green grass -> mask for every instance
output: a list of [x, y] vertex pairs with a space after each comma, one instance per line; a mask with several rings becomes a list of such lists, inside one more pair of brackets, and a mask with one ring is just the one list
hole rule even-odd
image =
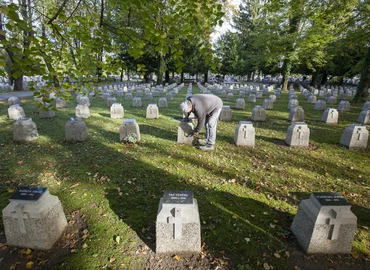
[[[202, 240], [213, 257], [221, 254], [230, 259], [230, 264], [241, 269], [262, 269], [265, 262], [277, 269], [285, 269], [288, 259], [284, 252], [298, 246], [289, 229], [300, 201], [308, 198], [311, 192], [342, 192], [352, 205], [352, 210], [358, 218], [358, 228], [353, 246], [353, 252], [363, 257], [370, 256], [370, 211], [369, 207], [370, 189], [370, 150], [349, 150], [339, 144], [343, 130], [351, 123], [355, 123], [363, 104], [351, 104], [351, 112], [339, 114], [339, 124], [328, 125], [320, 121], [323, 111], [314, 111], [314, 104], [308, 104], [298, 91], [299, 101], [305, 112], [305, 121], [310, 129], [310, 147], [306, 149], [291, 149], [283, 144], [289, 124], [288, 95], [284, 92], [274, 105], [274, 109], [266, 112], [266, 122], [254, 124], [256, 132], [256, 143], [254, 149], [234, 146], [233, 139], [236, 125], [242, 120], [250, 120], [252, 108], [263, 103], [263, 99], [258, 99], [256, 104], [246, 103], [245, 110], [233, 110], [233, 122], [219, 122], [216, 149], [212, 152], [203, 152], [191, 146], [177, 144], [177, 130], [179, 122], [171, 118], [183, 116], [178, 106], [185, 96], [187, 88], [183, 88], [166, 109], [160, 109], [160, 119], [145, 119], [145, 113], [148, 103], [156, 103], [158, 99], [143, 102], [143, 108], [131, 108], [131, 102], [117, 97], [125, 110], [125, 118], [135, 118], [140, 127], [142, 141], [135, 145], [127, 145], [119, 142], [119, 128], [123, 119], [110, 119], [110, 114], [106, 101], [96, 97], [92, 102], [90, 118], [84, 120], [88, 128], [89, 136], [87, 141], [80, 143], [69, 143], [65, 141], [64, 127], [68, 119], [75, 116], [75, 101], [68, 101], [69, 108], [58, 110], [54, 119], [40, 119], [32, 99], [21, 100], [27, 117], [31, 117], [38, 127], [39, 138], [31, 143], [14, 143], [12, 139], [12, 126], [15, 121], [7, 119], [7, 102], [0, 103], [0, 208], [4, 208], [10, 195], [9, 191], [21, 185], [37, 185], [48, 187], [51, 194], [58, 196], [67, 215], [77, 209], [86, 215], [89, 235], [85, 242], [87, 247], [78, 246], [75, 253], [65, 260], [59, 269], [100, 269], [108, 263], [110, 258], [116, 258], [115, 268], [144, 269], [148, 257], [135, 254], [145, 243], [152, 248], [155, 236], [155, 222], [159, 200], [166, 189], [192, 189], [198, 201], [202, 227]], [[223, 102], [234, 108], [235, 102]], [[198, 93], [199, 89], [195, 86], [192, 93]], [[118, 235], [121, 240], [118, 244], [115, 240]], [[275, 252], [282, 256], [277, 258]]]

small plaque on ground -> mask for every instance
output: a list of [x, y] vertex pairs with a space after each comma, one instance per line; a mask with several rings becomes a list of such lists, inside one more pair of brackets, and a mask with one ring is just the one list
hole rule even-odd
[[189, 190], [165, 190], [164, 193], [163, 199], [163, 203], [170, 204], [193, 204], [193, 192]]
[[321, 192], [317, 193], [313, 193], [313, 194], [318, 201], [322, 206], [343, 206], [350, 205], [350, 204], [341, 193], [337, 192]]
[[37, 187], [31, 186], [33, 187], [21, 187], [15, 192], [14, 192], [10, 198], [10, 200], [21, 200], [32, 201], [36, 201], [44, 194], [47, 189], [48, 188]]

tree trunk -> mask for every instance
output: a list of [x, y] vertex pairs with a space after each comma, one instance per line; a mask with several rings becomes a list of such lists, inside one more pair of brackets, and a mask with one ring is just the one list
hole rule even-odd
[[287, 59], [284, 60], [283, 71], [283, 80], [282, 91], [288, 91], [288, 84], [290, 75], [291, 67], [291, 60], [287, 58]]
[[18, 78], [14, 79], [14, 91], [23, 91], [23, 75], [19, 76]]
[[310, 86], [312, 86], [316, 88], [317, 88], [317, 84], [316, 83], [319, 73], [318, 69], [317, 71], [316, 71], [312, 74], [312, 78], [311, 81]]
[[368, 90], [370, 86], [370, 45], [368, 48], [367, 54], [365, 58], [363, 69], [361, 73], [360, 81], [357, 87], [357, 91], [355, 96], [353, 99], [354, 102], [364, 102], [368, 99], [369, 94]]
[[325, 69], [322, 74], [321, 82], [319, 83], [320, 87], [322, 85], [326, 85], [327, 81], [327, 76], [328, 78], [327, 73], [327, 72]]
[[208, 72], [205, 72], [204, 77], [204, 83], [207, 83], [208, 81]]
[[181, 72], [181, 77], [180, 82], [183, 83], [184, 83], [184, 72]]
[[122, 83], [123, 79], [124, 71], [124, 67], [122, 64], [120, 72], [120, 80]]
[[128, 67], [127, 72], [128, 81], [130, 81], [130, 71]]
[[157, 85], [162, 85], [163, 83], [163, 76], [162, 76], [163, 74], [162, 69], [163, 61], [163, 57], [161, 53], [160, 52], [157, 58], [157, 73], [156, 71], [157, 79]]
[[165, 73], [165, 82], [168, 83], [170, 82], [170, 74], [169, 70], [166, 70]]

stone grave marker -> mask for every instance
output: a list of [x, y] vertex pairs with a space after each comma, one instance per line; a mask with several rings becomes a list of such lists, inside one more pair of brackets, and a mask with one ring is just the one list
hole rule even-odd
[[38, 133], [36, 125], [32, 120], [32, 118], [21, 118], [17, 119], [13, 126], [13, 140], [16, 141], [32, 141], [37, 139], [38, 137]]
[[235, 108], [238, 109], [243, 109], [244, 111], [245, 107], [245, 100], [242, 98], [238, 98], [236, 101]]
[[366, 101], [363, 106], [362, 109], [363, 110], [370, 110], [370, 101]]
[[339, 113], [340, 112], [349, 112], [350, 110], [350, 102], [348, 101], [342, 100], [339, 104], [337, 109]]
[[290, 110], [294, 107], [297, 106], [299, 106], [299, 102], [298, 99], [290, 99], [288, 104], [287, 109]]
[[148, 104], [148, 106], [146, 110], [146, 118], [151, 119], [155, 119], [159, 118], [159, 110], [157, 105], [155, 104]]
[[231, 106], [223, 106], [221, 111], [219, 119], [221, 120], [219, 121], [232, 121], [232, 111], [230, 107]]
[[265, 98], [262, 106], [265, 110], [268, 110], [273, 109], [273, 102], [274, 104], [273, 100], [272, 100], [269, 98], [266, 99]]
[[36, 187], [20, 187], [9, 199], [10, 203], [2, 210], [4, 227], [6, 237], [8, 245], [29, 248], [45, 250], [50, 249], [59, 238], [67, 226], [67, 221], [58, 197], [50, 195], [48, 188]]
[[110, 117], [113, 119], [120, 119], [124, 118], [124, 110], [123, 106], [119, 103], [113, 103], [111, 107], [110, 108]]
[[57, 97], [56, 100], [56, 108], [58, 109], [67, 108], [68, 106], [67, 107], [67, 102], [63, 99], [62, 99], [59, 97]]
[[297, 106], [290, 109], [290, 113], [288, 117], [288, 120], [294, 122], [303, 122], [304, 120], [304, 111], [302, 107], [301, 106]]
[[173, 253], [177, 254], [182, 253], [201, 253], [201, 247], [200, 220], [197, 200], [193, 196], [193, 192], [189, 190], [164, 190], [164, 196], [160, 199], [156, 223], [156, 253]]
[[307, 99], [308, 103], [311, 104], [315, 104], [317, 101], [317, 97], [314, 95], [309, 95]]
[[125, 100], [132, 100], [133, 98], [133, 96], [131, 92], [127, 92], [125, 95]]
[[309, 145], [309, 141], [310, 131], [306, 123], [304, 122], [293, 122], [288, 128], [287, 134], [285, 140], [286, 144], [292, 147], [308, 147]]
[[90, 107], [90, 101], [89, 97], [85, 96], [79, 95], [77, 99], [77, 103], [80, 105], [86, 105]]
[[326, 110], [326, 102], [323, 100], [321, 99], [319, 100], [315, 103], [314, 110], [319, 110], [319, 111], [323, 110], [322, 111]]
[[337, 109], [333, 108], [329, 108], [325, 110], [322, 116], [321, 121], [326, 123], [329, 124], [334, 124], [338, 123], [338, 117], [339, 115]]
[[70, 118], [67, 122], [65, 126], [66, 141], [72, 142], [76, 142], [81, 141], [79, 142], [85, 141], [88, 137], [88, 133], [86, 125], [82, 120], [81, 118]]
[[195, 137], [188, 135], [192, 133], [194, 129], [194, 125], [192, 121], [193, 120], [187, 120], [183, 119], [182, 121], [181, 119], [179, 126], [178, 125], [178, 130], [177, 143], [182, 144], [190, 145], [194, 145], [196, 141]]
[[232, 102], [234, 101], [234, 94], [232, 93], [228, 93], [226, 99], [227, 101]]
[[366, 149], [369, 135], [369, 133], [365, 126], [358, 125], [354, 124], [350, 124], [350, 126], [345, 129], [340, 140], [340, 145], [346, 146], [347, 148], [352, 149]]
[[256, 107], [252, 110], [252, 114], [251, 119], [253, 121], [260, 122], [264, 122], [266, 119], [266, 113], [265, 109], [260, 106], [254, 106]]
[[11, 105], [8, 109], [8, 118], [14, 120], [16, 120], [20, 118], [24, 118], [25, 117], [25, 113], [23, 107], [22, 107], [18, 104], [13, 104], [15, 105]]
[[166, 99], [169, 101], [173, 100], [173, 97], [171, 93], [167, 93], [166, 95]]
[[133, 98], [132, 103], [132, 107], [142, 107], [142, 101], [140, 97], [137, 96]]
[[256, 95], [254, 94], [249, 94], [248, 97], [248, 102], [253, 103], [257, 102], [256, 101]]
[[296, 215], [291, 226], [292, 231], [302, 249], [307, 253], [338, 254], [350, 254], [357, 226], [357, 218], [350, 210], [351, 206], [344, 196], [338, 192], [318, 192], [311, 194], [309, 199], [301, 201]]
[[110, 108], [115, 102], [116, 104], [116, 98], [111, 96], [112, 97], [108, 97], [107, 102], [107, 106]]
[[161, 97], [160, 99], [159, 97], [158, 103], [158, 107], [161, 108], [166, 108], [168, 107], [168, 103], [166, 98], [165, 97]]
[[15, 96], [12, 96], [8, 98], [8, 103], [9, 107], [13, 105], [20, 105], [21, 103], [20, 104], [20, 100], [19, 98]]
[[124, 119], [121, 126], [120, 127], [120, 142], [122, 142], [126, 136], [133, 134], [135, 134], [137, 138], [138, 143], [139, 142], [141, 138], [140, 135], [140, 131], [139, 126], [136, 122], [135, 119]]
[[249, 121], [240, 121], [238, 125], [235, 130], [234, 137], [234, 143], [238, 146], [243, 146], [254, 147], [255, 145], [255, 130], [253, 126], [253, 123]]
[[370, 123], [370, 110], [362, 110], [358, 118], [357, 122], [361, 123], [365, 125], [369, 125]]
[[79, 103], [76, 107], [76, 117], [79, 118], [89, 118], [90, 116], [90, 111], [89, 106], [85, 105], [80, 105]]

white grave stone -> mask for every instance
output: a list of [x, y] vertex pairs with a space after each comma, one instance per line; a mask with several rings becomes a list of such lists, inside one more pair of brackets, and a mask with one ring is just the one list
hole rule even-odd
[[363, 110], [370, 110], [370, 101], [366, 101], [363, 106], [362, 109]]
[[221, 111], [219, 119], [221, 120], [219, 121], [232, 121], [232, 111], [230, 107], [231, 106], [223, 106]]
[[370, 123], [370, 110], [362, 110], [358, 118], [357, 122], [367, 125], [369, 125]]
[[158, 106], [160, 108], [166, 108], [168, 107], [168, 103], [166, 98], [162, 97], [160, 99], [159, 97]]
[[290, 99], [289, 103], [288, 104], [287, 109], [290, 110], [294, 107], [297, 106], [299, 106], [299, 102], [298, 99]]
[[266, 113], [265, 109], [260, 106], [255, 106], [255, 107], [252, 111], [252, 113], [251, 120], [254, 121], [264, 122], [266, 119]]
[[8, 98], [8, 105], [10, 106], [19, 104], [17, 105], [20, 105], [20, 101], [18, 97], [14, 96], [12, 96]]
[[243, 109], [244, 111], [245, 107], [245, 100], [242, 98], [238, 98], [236, 101], [235, 108], [238, 109]]
[[148, 104], [148, 106], [146, 110], [146, 118], [151, 119], [155, 119], [159, 118], [159, 110], [157, 105], [155, 104]]
[[138, 143], [139, 142], [141, 138], [140, 135], [140, 131], [139, 126], [136, 122], [135, 119], [124, 119], [121, 126], [120, 127], [120, 142], [122, 142], [126, 136], [133, 134], [135, 134], [137, 138]]
[[248, 102], [253, 103], [257, 102], [256, 101], [256, 95], [254, 94], [249, 94], [248, 97]]
[[66, 141], [73, 142], [80, 142], [85, 141], [88, 137], [88, 133], [86, 125], [82, 120], [81, 118], [70, 118], [67, 122], [65, 126]]
[[358, 125], [354, 124], [350, 124], [350, 126], [345, 129], [343, 133], [340, 141], [340, 145], [346, 146], [347, 148], [352, 149], [366, 149], [369, 135], [369, 133], [365, 126]]
[[340, 112], [349, 112], [350, 110], [350, 102], [348, 101], [342, 100], [339, 104], [337, 109], [339, 113]]
[[228, 93], [226, 99], [227, 101], [232, 102], [234, 101], [234, 94], [232, 93]]
[[25, 117], [25, 113], [23, 107], [22, 107], [18, 104], [14, 104], [16, 105], [11, 105], [8, 109], [8, 118], [14, 120], [16, 120], [20, 118], [24, 118]]
[[319, 111], [323, 110], [322, 111], [326, 110], [326, 102], [323, 100], [319, 100], [315, 103], [314, 110], [319, 110]]
[[67, 107], [67, 102], [63, 99], [62, 99], [59, 97], [57, 97], [56, 100], [56, 108], [58, 109], [67, 108], [68, 106]]
[[132, 101], [132, 107], [142, 107], [142, 102], [140, 97], [134, 97]]
[[294, 147], [308, 147], [309, 145], [310, 130], [305, 122], [296, 122], [292, 123], [288, 128], [288, 129], [285, 141], [289, 146]]
[[125, 95], [125, 100], [132, 100], [133, 98], [133, 96], [131, 92], [127, 92]]
[[350, 254], [357, 226], [357, 218], [350, 210], [351, 206], [345, 198], [338, 192], [320, 192], [318, 193], [312, 193], [309, 199], [301, 201], [296, 215], [291, 226], [292, 231], [302, 249], [309, 254], [313, 253], [330, 254]]
[[85, 105], [80, 105], [79, 103], [76, 107], [76, 117], [79, 118], [89, 118], [90, 116], [90, 111], [89, 106]]
[[9, 200], [10, 202], [3, 210], [3, 220], [5, 233], [8, 245], [36, 249], [45, 250], [50, 249], [59, 238], [67, 226], [67, 221], [58, 197], [50, 195], [47, 188], [35, 187], [20, 187], [18, 191], [13, 194]]
[[119, 103], [113, 103], [111, 107], [110, 108], [110, 117], [113, 119], [120, 119], [124, 118], [124, 110], [123, 106]]
[[156, 253], [173, 253], [177, 254], [186, 253], [201, 253], [201, 248], [200, 220], [197, 200], [193, 196], [193, 192], [188, 190], [177, 191], [175, 190], [165, 190], [164, 195], [160, 200], [158, 210], [156, 225]]
[[295, 106], [297, 107], [293, 107], [290, 111], [290, 113], [288, 119], [288, 120], [294, 122], [303, 122], [304, 120], [304, 111], [302, 107], [300, 106]]
[[17, 119], [13, 126], [13, 140], [16, 141], [32, 141], [37, 139], [38, 137], [38, 133], [36, 125], [32, 120], [32, 118], [21, 118]]
[[269, 98], [268, 98], [264, 100], [262, 107], [266, 110], [274, 109], [273, 108], [273, 101]]
[[254, 147], [255, 145], [255, 130], [253, 126], [253, 123], [249, 121], [240, 121], [238, 125], [235, 130], [234, 137], [234, 143], [238, 146], [243, 146]]
[[179, 125], [178, 128], [178, 132], [177, 143], [182, 144], [190, 145], [194, 145], [196, 141], [195, 137], [190, 135], [193, 131], [194, 130], [194, 126], [191, 120], [182, 120]]
[[77, 103], [80, 105], [86, 105], [90, 107], [90, 101], [89, 97], [85, 96], [81, 96], [77, 99]]
[[339, 115], [337, 109], [333, 108], [329, 108], [325, 110], [322, 116], [321, 121], [326, 123], [329, 124], [334, 124], [338, 123], [338, 119]]
[[114, 97], [109, 97], [107, 100], [107, 104], [109, 108], [115, 103], [116, 103], [116, 98]]

